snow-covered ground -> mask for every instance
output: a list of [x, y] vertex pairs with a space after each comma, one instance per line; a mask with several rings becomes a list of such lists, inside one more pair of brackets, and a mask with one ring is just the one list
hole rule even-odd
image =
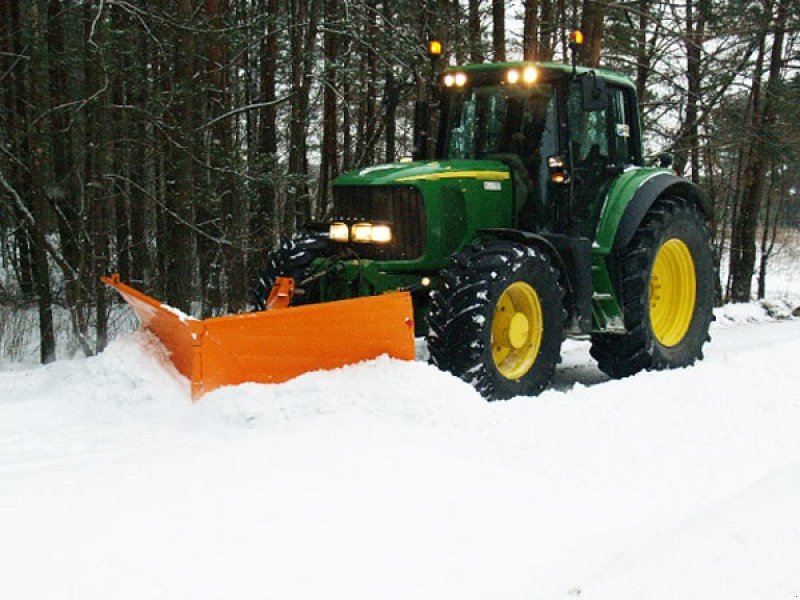
[[245, 385], [218, 390], [191, 406], [186, 381], [177, 376], [151, 339], [143, 333], [123, 335], [98, 357], [0, 372], [0, 598], [138, 599], [550, 599], [779, 600], [800, 598], [800, 320], [773, 321], [755, 304], [719, 310], [705, 361], [692, 368], [609, 381], [596, 369], [584, 342], [567, 342], [555, 386], [540, 396], [488, 404], [464, 383], [421, 362], [381, 359], [331, 372], [312, 373], [282, 385]]

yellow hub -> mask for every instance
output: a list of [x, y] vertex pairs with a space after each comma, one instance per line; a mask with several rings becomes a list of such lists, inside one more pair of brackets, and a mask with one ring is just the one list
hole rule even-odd
[[663, 244], [656, 255], [652, 270], [649, 287], [650, 320], [653, 333], [659, 343], [666, 347], [673, 347], [680, 343], [688, 331], [694, 312], [696, 296], [696, 278], [694, 262], [688, 246], [681, 240], [673, 238]]
[[492, 320], [492, 356], [497, 369], [505, 378], [513, 380], [518, 379], [527, 373], [533, 365], [539, 353], [543, 331], [543, 321], [541, 304], [538, 295], [532, 286], [524, 282], [518, 281], [506, 288], [497, 303]]

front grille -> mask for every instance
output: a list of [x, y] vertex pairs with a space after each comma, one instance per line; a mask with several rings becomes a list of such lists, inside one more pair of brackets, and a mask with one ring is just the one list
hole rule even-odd
[[344, 222], [350, 225], [359, 222], [383, 223], [392, 225], [393, 241], [388, 244], [342, 244], [361, 258], [379, 260], [413, 260], [421, 257], [424, 252], [426, 239], [426, 223], [423, 199], [418, 189], [413, 186], [334, 186], [334, 202], [331, 220]]

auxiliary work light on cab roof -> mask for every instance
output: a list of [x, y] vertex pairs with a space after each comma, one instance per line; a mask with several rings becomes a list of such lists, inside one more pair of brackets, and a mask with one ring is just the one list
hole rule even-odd
[[466, 73], [462, 72], [457, 72], [455, 73], [449, 73], [444, 76], [443, 81], [444, 85], [449, 88], [454, 86], [457, 87], [463, 87], [467, 82], [467, 77]]
[[523, 71], [523, 82], [527, 84], [531, 84], [535, 82], [538, 77], [538, 73], [536, 69], [531, 66], [526, 66]]
[[509, 69], [506, 73], [506, 82], [509, 84], [514, 85], [520, 82], [520, 81], [527, 85], [530, 85], [536, 82], [538, 78], [538, 72], [535, 67], [529, 65], [522, 68], [522, 70], [515, 68]]

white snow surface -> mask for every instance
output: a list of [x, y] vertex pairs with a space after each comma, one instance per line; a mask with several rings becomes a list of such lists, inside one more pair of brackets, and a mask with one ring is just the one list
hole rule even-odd
[[0, 598], [16, 599], [550, 599], [779, 600], [800, 598], [800, 320], [771, 321], [759, 305], [719, 310], [704, 361], [691, 368], [609, 381], [594, 367], [585, 342], [567, 342], [555, 386], [538, 397], [487, 404], [466, 384], [424, 363], [383, 358], [330, 372], [310, 373], [283, 385], [244, 385], [217, 390], [192, 406], [186, 381], [175, 373], [157, 342], [142, 332], [118, 338], [98, 357], [0, 373]]

